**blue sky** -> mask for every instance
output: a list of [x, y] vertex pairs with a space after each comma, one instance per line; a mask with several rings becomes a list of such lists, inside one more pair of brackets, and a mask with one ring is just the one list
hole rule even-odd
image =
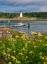
[[21, 12], [19, 11], [26, 12], [47, 12], [47, 0], [0, 0], [0, 12]]

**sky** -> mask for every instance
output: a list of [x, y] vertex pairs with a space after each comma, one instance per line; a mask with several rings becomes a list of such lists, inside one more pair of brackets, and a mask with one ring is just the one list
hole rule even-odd
[[0, 0], [0, 12], [21, 12], [19, 11], [26, 12], [47, 12], [47, 0]]

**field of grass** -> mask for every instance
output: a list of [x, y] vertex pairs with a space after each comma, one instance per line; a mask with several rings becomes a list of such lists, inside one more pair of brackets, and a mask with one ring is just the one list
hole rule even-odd
[[30, 35], [27, 35], [24, 33], [19, 34], [21, 33], [18, 34], [9, 34], [5, 36], [1, 39], [0, 40], [0, 62], [4, 60], [6, 64], [47, 64], [47, 34], [38, 34], [35, 32]]

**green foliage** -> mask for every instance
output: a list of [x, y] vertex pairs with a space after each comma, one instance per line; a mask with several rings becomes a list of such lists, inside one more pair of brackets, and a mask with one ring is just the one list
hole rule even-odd
[[[47, 12], [28, 12], [30, 13], [27, 12], [22, 14], [24, 15], [22, 16], [29, 18], [34, 17], [42, 19], [40, 18], [45, 19], [47, 18]], [[11, 18], [18, 17], [20, 13], [6, 13], [0, 12], [0, 18]]]
[[47, 12], [34, 12], [30, 13], [24, 13], [23, 16], [31, 18], [30, 17], [42, 18], [44, 19], [47, 18]]
[[17, 17], [18, 14], [19, 16], [19, 13], [0, 13], [0, 18], [12, 18]]
[[[19, 35], [19, 34], [11, 34], [11, 35], [6, 35], [6, 37], [5, 38], [3, 38], [3, 41], [2, 40], [0, 41], [0, 62], [2, 58], [6, 62], [6, 64], [47, 64], [47, 35], [43, 35], [43, 34], [39, 35], [38, 34], [37, 35], [35, 33], [31, 35], [30, 36], [25, 34], [21, 34]], [[8, 36], [9, 36], [9, 37]], [[11, 36], [11, 37], [10, 37]], [[37, 37], [36, 37], [37, 36]], [[8, 37], [8, 38], [7, 38]]]

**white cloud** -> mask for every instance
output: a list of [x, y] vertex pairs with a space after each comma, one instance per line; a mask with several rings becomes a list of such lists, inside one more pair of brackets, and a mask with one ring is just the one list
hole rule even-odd
[[[6, 10], [6, 9], [10, 11], [10, 9], [12, 9], [12, 11], [16, 11], [16, 10], [19, 11], [19, 10], [22, 10], [22, 11], [30, 11], [30, 12], [33, 12], [34, 11], [34, 12], [37, 12], [38, 11], [38, 12], [42, 12], [42, 11], [45, 12], [46, 11], [47, 12], [47, 0], [0, 0], [0, 2], [3, 2], [5, 5], [2, 4], [3, 6], [2, 6], [2, 10]], [[3, 6], [6, 6], [5, 8]], [[11, 4], [9, 5], [9, 4]], [[9, 8], [11, 8], [9, 9]], [[5, 3], [4, 3], [5, 2]], [[17, 4], [18, 4], [18, 5]], [[11, 6], [10, 5], [11, 5]], [[1, 6], [0, 6], [1, 7]]]
[[39, 11], [43, 12], [47, 12], [47, 6], [44, 6], [40, 7]]

